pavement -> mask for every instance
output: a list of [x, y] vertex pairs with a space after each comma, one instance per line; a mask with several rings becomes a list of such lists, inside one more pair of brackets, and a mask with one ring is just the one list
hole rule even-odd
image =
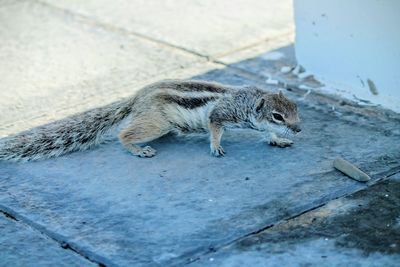
[[[275, 91], [278, 87], [265, 81], [270, 77], [279, 81], [288, 96], [298, 103], [303, 123], [301, 134], [294, 137], [295, 146], [283, 149], [269, 146], [259, 141], [261, 134], [249, 130], [231, 131], [224, 135], [223, 144], [228, 154], [223, 159], [209, 156], [207, 137], [184, 140], [170, 135], [151, 143], [160, 153], [150, 160], [131, 157], [115, 139], [90, 151], [78, 152], [54, 159], [25, 163], [0, 162], [0, 266], [277, 266], [397, 266], [400, 259], [400, 185], [399, 114], [373, 106], [361, 106], [332, 95], [325, 95], [318, 90], [319, 83], [311, 78], [300, 80], [294, 75], [279, 72], [282, 66], [294, 66], [292, 3], [288, 1], [126, 1], [16, 1], [2, 0], [0, 4], [0, 77], [0, 137], [24, 130], [129, 96], [143, 85], [165, 78], [189, 78], [216, 81], [234, 85], [255, 85]], [[332, 160], [342, 156], [373, 177], [367, 184], [354, 181], [332, 168]]]

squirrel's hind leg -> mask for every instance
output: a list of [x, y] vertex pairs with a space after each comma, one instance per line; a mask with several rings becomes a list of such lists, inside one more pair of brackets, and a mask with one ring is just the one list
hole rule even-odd
[[143, 118], [136, 118], [131, 122], [129, 126], [123, 129], [120, 133], [119, 137], [120, 141], [129, 152], [139, 157], [152, 157], [156, 155], [156, 150], [149, 146], [141, 147], [139, 145], [159, 138], [166, 134], [170, 131], [170, 125], [164, 121], [152, 118]]

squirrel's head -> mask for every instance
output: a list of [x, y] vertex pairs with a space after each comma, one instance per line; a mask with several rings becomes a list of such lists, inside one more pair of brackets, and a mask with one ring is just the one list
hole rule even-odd
[[256, 106], [256, 110], [258, 124], [263, 125], [267, 128], [274, 128], [278, 130], [283, 131], [291, 130], [295, 134], [301, 131], [300, 125], [300, 121], [296, 104], [288, 99], [283, 94], [280, 90], [279, 93], [273, 94], [264, 94], [261, 98], [257, 100]]

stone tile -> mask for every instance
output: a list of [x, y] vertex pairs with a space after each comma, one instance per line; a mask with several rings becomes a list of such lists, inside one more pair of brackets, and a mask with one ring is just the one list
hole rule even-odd
[[97, 266], [95, 264], [78, 255], [70, 250], [61, 248], [59, 244], [39, 232], [32, 229], [16, 221], [6, 217], [0, 212], [0, 266]]
[[73, 0], [75, 1], [45, 1], [49, 4], [92, 18], [97, 21], [125, 29], [142, 35], [209, 56], [216, 56], [228, 53], [247, 46], [256, 44], [265, 40], [289, 33], [294, 31], [292, 8], [292, 0], [278, 1], [237, 0], [231, 1], [188, 1], [182, 0], [170, 1], [120, 0], [111, 2], [103, 0], [99, 1], [95, 0], [85, 1]]
[[[297, 81], [299, 84], [297, 77], [290, 73], [286, 74], [281, 73], [280, 68], [286, 66], [293, 67], [293, 69], [296, 65], [295, 53], [293, 44], [287, 39], [281, 39], [281, 41], [277, 41], [270, 43], [266, 43], [258, 49], [248, 51], [248, 50], [241, 51], [243, 52], [245, 60], [236, 61], [236, 54], [225, 56], [220, 61], [229, 63], [232, 68], [243, 70], [257, 76], [260, 80], [265, 80], [269, 77], [284, 82], [288, 82]], [[261, 53], [255, 56], [252, 56], [253, 53], [257, 53], [257, 51], [262, 51], [263, 48], [267, 48]]]
[[282, 222], [260, 233], [252, 235], [226, 247], [222, 248], [216, 253], [210, 253], [190, 266], [275, 266], [279, 265], [288, 266], [398, 266], [400, 259], [400, 212], [397, 207], [400, 200], [400, 172], [394, 177], [344, 198], [335, 200], [322, 207], [304, 214], [291, 220]]
[[217, 60], [225, 64], [229, 64], [234, 67], [238, 67], [244, 70], [254, 71], [253, 72], [257, 71], [256, 69], [252, 69], [245, 65], [246, 60], [257, 59], [265, 61], [281, 61], [286, 62], [289, 57], [293, 62], [294, 58], [294, 51], [279, 51], [284, 47], [292, 47], [294, 40], [294, 36], [293, 32], [288, 34], [284, 35], [267, 40], [262, 42], [257, 45], [253, 46], [224, 55], [218, 58]]
[[342, 249], [335, 247], [335, 241], [329, 240], [323, 238], [310, 241], [305, 241], [295, 245], [288, 245], [285, 247], [276, 248], [274, 244], [270, 244], [270, 249], [263, 250], [255, 248], [248, 248], [248, 251], [228, 252], [218, 255], [208, 255], [208, 257], [187, 266], [199, 266], [238, 267], [242, 266], [263, 267], [286, 266], [358, 266], [373, 267], [378, 266], [397, 267], [400, 259], [399, 255], [389, 255], [382, 253], [373, 253], [367, 256], [361, 251], [356, 249]]
[[[302, 135], [295, 137], [295, 144], [292, 148], [282, 149], [271, 147], [259, 142], [260, 134], [249, 131], [238, 131], [227, 133], [222, 143], [228, 154], [223, 158], [214, 158], [209, 155], [207, 138], [202, 139], [180, 140], [173, 137], [167, 137], [152, 143], [159, 153], [154, 159], [142, 159], [131, 156], [116, 142], [108, 143], [90, 151], [73, 153], [57, 159], [22, 164], [0, 163], [0, 203], [97, 254], [119, 265], [151, 266], [156, 265], [181, 264], [245, 235], [341, 196], [365, 187], [332, 169], [332, 160], [338, 156], [348, 159], [377, 179], [390, 173], [398, 166], [400, 156], [394, 144], [399, 135], [390, 128], [384, 128], [376, 118], [366, 121], [364, 117], [353, 113], [332, 109], [324, 103], [311, 103], [301, 100], [294, 94], [288, 94], [299, 102], [303, 125]], [[252, 80], [247, 80], [228, 69], [210, 71], [194, 78], [214, 80], [234, 84], [252, 84]]]
[[201, 61], [198, 57], [171, 48], [118, 32], [103, 29], [72, 18], [63, 12], [50, 9], [42, 5], [29, 2], [21, 2], [0, 7], [0, 62], [0, 75], [2, 79], [0, 86], [0, 135], [4, 135], [73, 113], [110, 102], [134, 92], [140, 84], [157, 77], [168, 76], [175, 77], [174, 73]]

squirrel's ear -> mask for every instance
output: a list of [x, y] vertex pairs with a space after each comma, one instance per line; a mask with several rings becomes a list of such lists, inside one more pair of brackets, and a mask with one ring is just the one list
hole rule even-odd
[[257, 103], [256, 112], [259, 112], [263, 107], [265, 103], [265, 99], [263, 98], [261, 98]]

